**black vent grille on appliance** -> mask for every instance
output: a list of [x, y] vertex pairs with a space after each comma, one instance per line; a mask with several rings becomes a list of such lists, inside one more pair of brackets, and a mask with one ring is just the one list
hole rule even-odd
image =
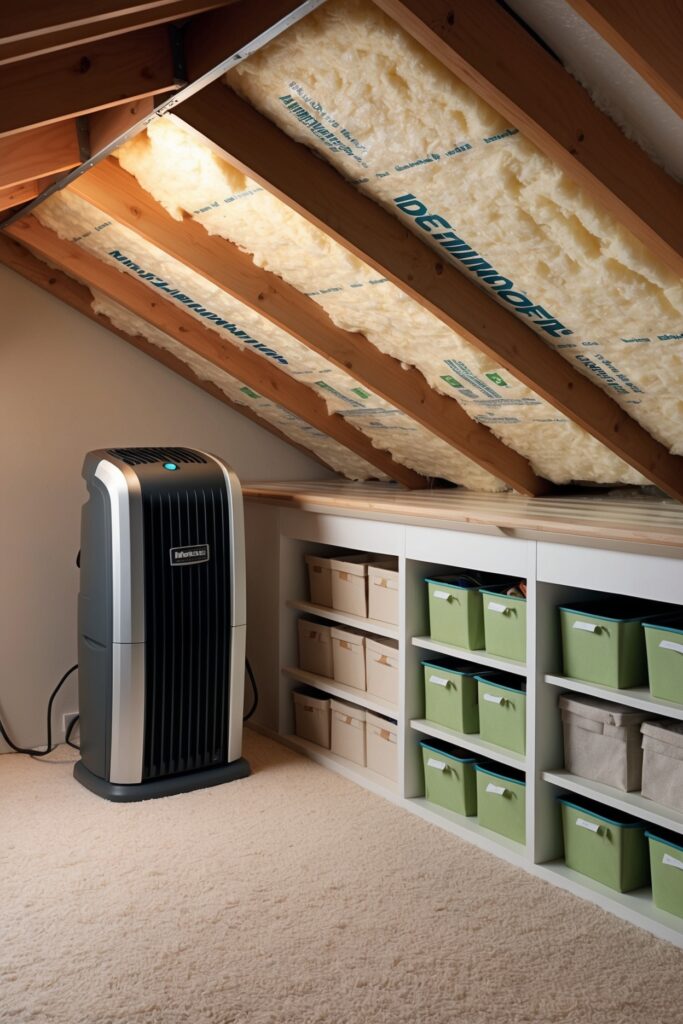
[[117, 448], [107, 450], [107, 454], [114, 456], [130, 466], [170, 461], [180, 464], [206, 464], [207, 460], [197, 452], [185, 448], [167, 447], [159, 448]]
[[[230, 636], [230, 581], [228, 577], [230, 533], [229, 508], [225, 489], [218, 484], [143, 495], [143, 515], [145, 560], [146, 692], [143, 780], [211, 766], [227, 759]], [[205, 562], [182, 566], [172, 565], [169, 556], [170, 548], [208, 543], [211, 558]]]

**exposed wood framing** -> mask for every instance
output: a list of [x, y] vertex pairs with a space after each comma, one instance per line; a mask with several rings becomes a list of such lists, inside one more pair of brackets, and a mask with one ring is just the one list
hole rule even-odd
[[75, 120], [56, 123], [0, 139], [0, 188], [4, 188], [68, 170], [80, 163], [80, 155], [77, 130]]
[[378, 350], [363, 335], [338, 328], [319, 305], [274, 274], [257, 267], [250, 256], [235, 245], [215, 235], [209, 235], [203, 227], [189, 218], [181, 223], [174, 220], [113, 158], [100, 164], [73, 182], [70, 189], [109, 217], [133, 231], [292, 335], [313, 351], [320, 354], [474, 462], [525, 495], [547, 494], [551, 485], [535, 476], [527, 460], [505, 445], [486, 428], [469, 417], [456, 401], [433, 390], [420, 371], [414, 368], [404, 369], [400, 361]]
[[97, 153], [103, 150], [144, 118], [152, 114], [154, 109], [154, 97], [145, 97], [99, 111], [91, 113], [88, 118], [89, 149], [91, 153]]
[[210, 143], [217, 152], [364, 261], [369, 263], [452, 329], [489, 356], [671, 496], [683, 501], [683, 458], [671, 454], [597, 386], [547, 345], [532, 329], [408, 230], [398, 219], [358, 191], [328, 164], [292, 139], [218, 81], [183, 103], [177, 110], [183, 122]]
[[26, 182], [0, 189], [0, 211], [5, 210], [29, 201], [37, 196], [40, 190], [38, 181]]
[[287, 409], [312, 426], [331, 437], [389, 477], [411, 488], [423, 488], [429, 484], [425, 478], [394, 461], [390, 454], [373, 447], [370, 440], [338, 414], [330, 414], [322, 398], [311, 389], [283, 371], [270, 359], [222, 340], [217, 332], [206, 327], [170, 299], [165, 299], [134, 277], [102, 262], [75, 244], [62, 240], [30, 215], [7, 229], [8, 233], [42, 257], [54, 263], [90, 287], [95, 287], [110, 298], [267, 398]]
[[[594, 104], [587, 91], [495, 0], [466, 0], [454, 5], [451, 0], [375, 0], [378, 6], [393, 18], [436, 58], [521, 131], [677, 273], [683, 271], [683, 232], [672, 213], [683, 201], [680, 187], [604, 114]], [[642, 19], [650, 17], [650, 7], [635, 3], [630, 4]], [[673, 36], [670, 43], [679, 66], [680, 56]]]
[[650, 0], [646, 3], [639, 3], [632, 0], [568, 0], [575, 9], [660, 95], [679, 115], [683, 117], [683, 62], [681, 58], [681, 40], [683, 33], [683, 6], [680, 0]]
[[32, 127], [55, 122], [124, 102], [176, 89], [171, 43], [167, 30], [163, 25], [58, 51], [0, 67], [0, 94], [6, 99], [0, 107], [0, 137]]

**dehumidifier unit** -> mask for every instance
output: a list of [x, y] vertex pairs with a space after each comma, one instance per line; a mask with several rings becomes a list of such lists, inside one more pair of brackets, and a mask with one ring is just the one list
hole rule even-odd
[[179, 793], [247, 776], [250, 768], [241, 755], [246, 629], [245, 561], [242, 494], [238, 478], [220, 459], [193, 449], [170, 448], [115, 448], [89, 452], [82, 469], [90, 497], [82, 509], [79, 608], [79, 698], [81, 758], [73, 769], [76, 779], [93, 792], [110, 800], [131, 801]]

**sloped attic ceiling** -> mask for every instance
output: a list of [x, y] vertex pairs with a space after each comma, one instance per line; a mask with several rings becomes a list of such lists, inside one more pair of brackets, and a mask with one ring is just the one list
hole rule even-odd
[[[330, 0], [230, 72], [219, 88], [236, 91], [291, 138], [312, 149], [506, 309], [510, 320], [522, 322], [673, 454], [683, 453], [683, 292], [677, 276], [571, 178], [368, 0]], [[107, 169], [118, 183], [123, 170], [177, 221], [189, 220], [253, 257], [253, 262], [314, 301], [340, 330], [361, 333], [363, 342], [421, 372], [431, 390], [465, 413], [494, 444], [495, 464], [511, 472], [491, 472], [491, 461], [468, 457], [466, 451], [353, 376], [350, 364], [330, 359], [153, 241], [139, 218], [121, 215], [106, 197], [106, 169], [96, 169], [36, 208], [39, 224], [151, 289], [160, 289], [228, 347], [251, 350], [308, 389], [309, 402], [322, 400], [335, 420], [341, 417], [380, 451], [424, 478], [439, 477], [477, 490], [501, 490], [515, 482], [518, 463], [553, 483], [647, 483], [648, 479], [460, 332], [289, 205], [188, 128], [180, 118], [164, 115], [116, 153], [120, 167]], [[144, 319], [99, 291], [92, 302], [115, 326], [174, 353], [197, 373], [354, 480], [393, 474], [390, 466], [351, 451]]]

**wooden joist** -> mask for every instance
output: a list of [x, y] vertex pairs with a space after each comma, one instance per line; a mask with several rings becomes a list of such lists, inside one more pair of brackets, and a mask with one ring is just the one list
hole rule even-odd
[[639, 3], [632, 0], [568, 0], [573, 8], [633, 67], [679, 116], [683, 116], [683, 62], [681, 58], [681, 40], [683, 33], [683, 5], [680, 0], [650, 0], [646, 3]]
[[319, 456], [286, 436], [276, 427], [260, 417], [250, 407], [234, 402], [213, 382], [202, 379], [192, 368], [173, 353], [153, 344], [141, 336], [129, 334], [116, 326], [105, 316], [94, 311], [92, 304], [92, 295], [88, 288], [63, 272], [47, 265], [17, 241], [0, 234], [0, 263], [112, 333], [235, 411], [249, 419], [279, 439], [317, 461], [326, 468], [330, 468]]
[[70, 189], [116, 222], [127, 227], [284, 330], [352, 376], [359, 383], [392, 404], [458, 451], [521, 493], [533, 496], [548, 492], [550, 485], [536, 476], [526, 460], [503, 443], [484, 426], [471, 419], [456, 401], [433, 390], [417, 368], [404, 368], [400, 361], [374, 347], [363, 335], [338, 328], [318, 304], [274, 274], [256, 266], [249, 255], [217, 235], [209, 235], [202, 226], [189, 218], [178, 223], [113, 159], [102, 162], [72, 183]]
[[[451, 0], [375, 0], [378, 6], [481, 97], [522, 132], [661, 259], [679, 274], [683, 269], [683, 233], [673, 212], [681, 207], [681, 188], [634, 143], [627, 138], [616, 124], [596, 107], [588, 93], [496, 0], [468, 0], [454, 5]], [[642, 19], [650, 17], [650, 7], [632, 3]], [[671, 43], [678, 65], [681, 61], [673, 37]]]
[[671, 454], [597, 386], [542, 340], [527, 324], [503, 307], [483, 289], [432, 250], [395, 217], [360, 192], [327, 163], [296, 142], [221, 83], [214, 83], [183, 103], [176, 111], [181, 120], [230, 162], [381, 273], [455, 331], [517, 377], [538, 394], [671, 496], [683, 501], [683, 458]]
[[423, 488], [429, 483], [425, 478], [396, 462], [389, 453], [374, 447], [369, 439], [338, 414], [330, 414], [322, 398], [310, 388], [285, 372], [271, 359], [222, 340], [217, 332], [206, 327], [171, 299], [166, 298], [131, 275], [106, 264], [75, 244], [61, 239], [30, 215], [6, 229], [8, 233], [37, 254], [55, 264], [90, 287], [94, 287], [125, 308], [173, 338], [265, 397], [285, 408], [310, 425], [326, 434], [389, 477], [411, 488]]
[[0, 189], [32, 181], [39, 177], [57, 174], [77, 166], [80, 162], [80, 155], [77, 130], [75, 121], [63, 121], [0, 139]]
[[40, 190], [38, 181], [30, 181], [0, 189], [0, 212], [22, 204], [31, 200], [38, 196]]

